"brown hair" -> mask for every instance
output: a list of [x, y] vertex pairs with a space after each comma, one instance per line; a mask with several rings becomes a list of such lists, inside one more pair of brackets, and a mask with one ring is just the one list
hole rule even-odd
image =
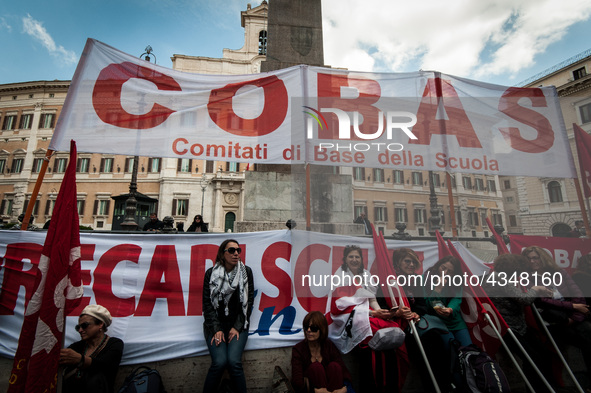
[[360, 247], [356, 245], [346, 245], [343, 252], [342, 265], [341, 267], [344, 272], [348, 271], [349, 269], [348, 265], [346, 263], [346, 259], [349, 253], [353, 251], [358, 251], [361, 258], [362, 264], [363, 266], [363, 255], [362, 251]]
[[225, 267], [224, 253], [227, 246], [230, 242], [234, 242], [235, 243], [239, 246], [239, 244], [236, 240], [232, 239], [225, 239], [221, 244], [218, 249], [215, 262], [220, 264]]
[[397, 274], [400, 272], [400, 265], [401, 261], [407, 257], [413, 259], [417, 263], [417, 267], [421, 266], [421, 262], [418, 256], [415, 251], [409, 248], [401, 248], [393, 251], [392, 261], [394, 269]]
[[530, 246], [523, 249], [521, 255], [525, 257], [529, 263], [528, 254], [532, 252], [536, 252], [540, 259], [543, 271], [548, 271], [555, 272], [560, 270], [556, 264], [554, 260], [545, 250], [540, 247], [536, 246]]
[[496, 272], [503, 272], [508, 275], [512, 275], [513, 273], [530, 272], [531, 268], [526, 257], [522, 255], [516, 254], [501, 254], [496, 257], [493, 262], [494, 266], [493, 270]]
[[426, 271], [433, 275], [439, 275], [439, 271], [438, 270], [440, 266], [448, 262], [451, 262], [453, 266], [454, 270], [453, 276], [454, 274], [454, 276], [462, 274], [462, 270], [460, 261], [455, 257], [450, 255], [447, 256], [442, 258], [438, 261], [431, 267]]
[[319, 340], [322, 341], [326, 340], [328, 336], [328, 324], [324, 315], [319, 311], [312, 311], [305, 316], [303, 322], [304, 332], [308, 326], [315, 325], [319, 327], [320, 337], [319, 335]]

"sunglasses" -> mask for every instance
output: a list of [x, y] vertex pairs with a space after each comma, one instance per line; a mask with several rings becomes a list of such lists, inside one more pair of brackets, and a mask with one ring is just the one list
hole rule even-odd
[[234, 254], [236, 252], [238, 252], [238, 254], [241, 254], [242, 250], [240, 247], [236, 248], [235, 247], [232, 247], [225, 249], [224, 252], [229, 252], [227, 253]]
[[403, 261], [405, 264], [410, 266], [411, 265], [419, 266], [420, 263], [414, 260], [410, 259], [404, 259]]
[[318, 326], [314, 325], [310, 325], [308, 326], [304, 326], [304, 331], [307, 331], [308, 329], [313, 333], [314, 333], [318, 332], [320, 328]]
[[83, 323], [75, 326], [75, 330], [77, 331], [81, 330], [79, 329], [86, 330], [91, 324], [92, 326], [92, 323], [86, 322]]

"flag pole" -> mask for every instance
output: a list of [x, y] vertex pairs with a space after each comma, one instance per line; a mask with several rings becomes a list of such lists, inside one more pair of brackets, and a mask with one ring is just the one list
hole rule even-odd
[[450, 209], [450, 213], [452, 232], [453, 239], [457, 239], [458, 235], [457, 226], [453, 196], [451, 178], [450, 172], [446, 171], [446, 180], [448, 191], [448, 202]]
[[538, 325], [540, 325], [544, 331], [549, 340], [559, 357], [562, 363], [566, 369], [569, 375], [573, 381], [577, 389], [581, 393], [585, 393], [575, 377], [571, 369], [563, 356], [556, 343], [545, 324], [539, 312], [536, 307], [531, 307], [532, 310], [538, 321]]
[[50, 157], [53, 155], [54, 151], [48, 148], [44, 159], [33, 191], [21, 226], [21, 230], [27, 230], [28, 226], [35, 204], [37, 200], [38, 194], [46, 172], [49, 162]]

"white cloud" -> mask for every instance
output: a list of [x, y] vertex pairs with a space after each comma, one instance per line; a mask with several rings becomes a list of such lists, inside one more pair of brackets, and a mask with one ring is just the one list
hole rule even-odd
[[0, 17], [0, 30], [6, 30], [9, 32], [13, 31], [12, 30], [12, 26], [8, 23], [4, 17]]
[[48, 51], [51, 55], [60, 59], [67, 65], [76, 64], [78, 60], [75, 52], [67, 50], [62, 45], [57, 45], [53, 39], [43, 26], [42, 23], [34, 19], [29, 15], [22, 19], [23, 23], [24, 32], [40, 42]]
[[408, 1], [374, 0], [363, 2], [356, 0], [323, 0], [323, 6], [325, 63], [333, 66], [366, 71], [412, 71], [420, 69], [435, 70], [459, 76], [476, 77], [488, 75], [513, 74], [533, 64], [536, 55], [544, 52], [550, 44], [560, 41], [569, 27], [578, 22], [586, 20], [591, 16], [591, 2], [585, 0], [447, 0]]

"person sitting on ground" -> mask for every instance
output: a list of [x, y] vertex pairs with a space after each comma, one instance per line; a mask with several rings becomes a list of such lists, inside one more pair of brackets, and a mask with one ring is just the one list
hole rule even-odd
[[60, 350], [60, 365], [67, 366], [64, 372], [63, 393], [89, 392], [94, 393], [113, 393], [116, 376], [122, 356], [124, 345], [123, 341], [117, 338], [108, 336], [106, 332], [112, 321], [111, 314], [105, 307], [98, 305], [90, 305], [85, 307], [80, 315], [76, 328], [82, 339], [72, 344], [68, 348]]
[[291, 360], [292, 374], [292, 384], [297, 393], [347, 393], [347, 384], [351, 386], [351, 376], [343, 361], [339, 351], [332, 341], [328, 337], [328, 325], [326, 319], [320, 311], [313, 311], [304, 316], [303, 327], [305, 338], [293, 347]]
[[208, 226], [207, 224], [203, 222], [203, 217], [200, 215], [196, 215], [195, 214], [193, 223], [191, 224], [187, 230], [187, 232], [208, 232]]
[[157, 218], [157, 214], [153, 211], [150, 215], [150, 221], [145, 224], [143, 228], [143, 231], [148, 231], [153, 232], [160, 231], [164, 228], [164, 223]]

